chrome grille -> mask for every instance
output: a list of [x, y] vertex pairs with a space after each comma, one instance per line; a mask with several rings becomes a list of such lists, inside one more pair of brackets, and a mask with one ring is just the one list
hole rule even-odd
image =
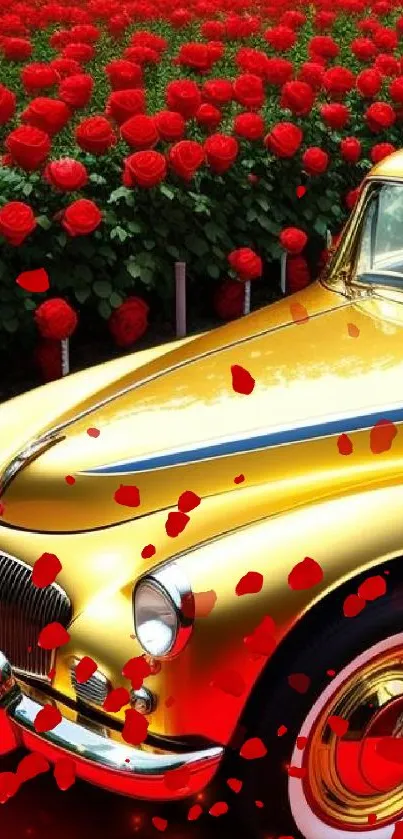
[[55, 583], [41, 590], [32, 583], [32, 568], [16, 558], [0, 552], [0, 648], [16, 671], [45, 678], [52, 667], [53, 652], [39, 647], [37, 643], [40, 631], [49, 623], [58, 622], [66, 628], [69, 624], [72, 614], [71, 602], [66, 593]]
[[71, 667], [71, 679], [72, 685], [76, 693], [77, 698], [83, 702], [99, 706], [103, 705], [110, 689], [110, 685], [106, 677], [101, 672], [97, 671], [85, 682], [77, 682], [75, 672], [75, 668], [78, 663], [78, 659]]

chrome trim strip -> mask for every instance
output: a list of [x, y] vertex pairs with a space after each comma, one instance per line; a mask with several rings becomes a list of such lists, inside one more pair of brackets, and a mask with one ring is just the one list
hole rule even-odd
[[[103, 767], [117, 773], [123, 773], [128, 776], [162, 776], [166, 772], [187, 765], [191, 768], [210, 760], [220, 760], [224, 751], [223, 747], [213, 747], [186, 753], [153, 753], [109, 739], [79, 724], [64, 718], [55, 728], [41, 734], [39, 739], [70, 754], [74, 757]], [[18, 726], [36, 735], [34, 724], [35, 719], [43, 705], [23, 694], [20, 687], [16, 685], [9, 662], [0, 652], [0, 707], [6, 710], [9, 718]]]

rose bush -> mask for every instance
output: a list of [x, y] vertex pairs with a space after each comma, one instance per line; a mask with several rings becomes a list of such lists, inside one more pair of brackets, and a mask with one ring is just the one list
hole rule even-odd
[[[0, 9], [0, 345], [9, 348], [35, 340], [33, 311], [47, 298], [65, 298], [72, 306], [103, 317], [115, 341], [125, 334], [140, 337], [144, 324], [158, 312], [172, 318], [175, 261], [186, 261], [191, 305], [212, 304], [219, 317], [230, 318], [243, 312], [243, 286], [229, 277], [229, 254], [239, 252], [256, 277], [261, 265], [249, 262], [251, 253], [261, 260], [265, 283], [280, 272], [270, 269], [285, 246], [290, 254], [288, 288], [300, 288], [307, 282], [324, 247], [327, 229], [337, 234], [358, 197], [358, 186], [371, 166], [402, 145], [403, 105], [402, 17], [397, 0], [324, 0], [272, 3], [262, 0], [243, 0], [229, 5], [225, 0], [191, 0], [183, 7], [175, 0], [150, 0], [118, 6], [114, 0], [81, 0], [79, 5], [28, 0], [14, 4], [12, 16], [4, 2]], [[15, 279], [24, 271], [43, 268], [49, 276], [50, 290], [34, 294], [20, 287]], [[138, 296], [145, 304], [132, 303]]]

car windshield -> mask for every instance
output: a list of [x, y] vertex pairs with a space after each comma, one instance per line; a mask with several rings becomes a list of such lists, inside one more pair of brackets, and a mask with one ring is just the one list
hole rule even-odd
[[367, 208], [363, 224], [356, 271], [357, 280], [365, 283], [387, 285], [393, 287], [403, 287], [403, 184], [384, 184], [374, 192]]

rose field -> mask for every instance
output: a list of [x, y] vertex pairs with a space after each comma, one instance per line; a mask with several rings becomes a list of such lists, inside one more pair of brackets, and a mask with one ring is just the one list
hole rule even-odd
[[403, 90], [403, 7], [388, 0], [317, 0], [313, 3], [284, 0], [195, 0], [156, 0], [132, 2], [84, 0], [75, 6], [68, 2], [0, 2], [0, 339], [3, 355], [35, 345], [38, 324], [37, 307], [50, 298], [62, 298], [85, 320], [94, 321], [121, 346], [129, 346], [144, 334], [149, 319], [173, 318], [175, 289], [174, 270], [176, 261], [186, 262], [189, 304], [197, 312], [213, 311], [224, 320], [242, 314], [244, 280], [253, 279], [252, 296], [264, 285], [274, 297], [279, 291], [279, 260], [283, 247], [288, 251], [288, 291], [301, 287], [315, 276], [328, 231], [338, 234], [356, 197], [356, 189], [371, 165], [402, 144]]

